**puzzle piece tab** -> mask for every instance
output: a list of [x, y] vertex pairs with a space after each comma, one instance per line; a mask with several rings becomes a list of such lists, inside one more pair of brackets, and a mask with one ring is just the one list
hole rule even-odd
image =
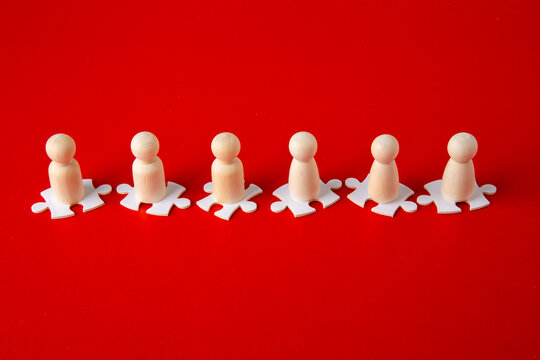
[[[213, 205], [218, 204], [223, 206], [223, 208], [215, 212], [214, 215], [225, 220], [229, 220], [237, 209], [240, 208], [247, 213], [253, 213], [257, 208], [257, 203], [248, 200], [264, 192], [257, 185], [251, 184], [245, 191], [244, 198], [239, 202], [231, 204], [220, 204], [215, 198], [213, 194], [211, 194], [204, 198], [198, 201], [197, 204], [200, 208], [206, 211], [210, 211], [210, 209]], [[210, 182], [204, 185], [204, 191], [208, 193], [212, 193], [213, 189], [213, 184]]]
[[[289, 184], [285, 184], [273, 192], [273, 195], [277, 197], [281, 200], [271, 204], [271, 210], [276, 213], [284, 211], [288, 207], [295, 217], [299, 217], [309, 215], [317, 211], [314, 207], [309, 206], [310, 201], [298, 201], [291, 196], [289, 190]], [[337, 202], [341, 198], [331, 190], [341, 189], [342, 183], [340, 180], [334, 179], [325, 184], [325, 183], [321, 181], [319, 195], [314, 201], [322, 202], [323, 208], [327, 208]]]
[[[41, 192], [41, 196], [44, 198], [45, 202], [39, 202], [32, 205], [31, 210], [35, 213], [41, 213], [48, 209], [49, 209], [52, 219], [58, 219], [70, 217], [76, 214], [70, 209], [71, 205], [59, 204], [54, 201], [51, 187]], [[83, 212], [87, 212], [96, 209], [104, 204], [99, 195], [105, 195], [110, 193], [112, 189], [111, 185], [104, 184], [95, 189], [91, 179], [82, 179], [85, 195], [82, 200], [73, 205], [82, 205], [83, 207]]]
[[[397, 198], [391, 202], [382, 204], [380, 203], [371, 209], [375, 213], [382, 215], [393, 217], [398, 209], [401, 208], [407, 212], [411, 213], [417, 211], [417, 206], [414, 202], [405, 200], [415, 193], [410, 188], [400, 183], [399, 186], [399, 190]], [[347, 196], [351, 201], [361, 207], [364, 207], [366, 201], [371, 199], [368, 193], [368, 183], [369, 175], [367, 175], [364, 181], [361, 182], [354, 178], [350, 178], [346, 179], [345, 184], [347, 188], [356, 189]]]
[[[437, 180], [429, 183], [424, 186], [426, 190], [431, 194], [429, 195], [420, 195], [417, 199], [418, 204], [423, 205], [428, 205], [434, 202], [437, 208], [438, 214], [451, 214], [460, 213], [461, 209], [457, 206], [455, 202], [449, 200], [444, 197], [441, 191], [442, 180]], [[475, 181], [475, 187], [472, 196], [466, 201], [470, 206], [471, 211], [483, 208], [491, 204], [483, 194], [492, 195], [497, 191], [496, 186], [488, 184], [479, 187]]]
[[[189, 199], [179, 197], [186, 189], [182, 186], [170, 181], [167, 183], [166, 196], [158, 202], [153, 203], [151, 207], [145, 212], [152, 215], [164, 216], [168, 216], [173, 205], [181, 209], [187, 209], [191, 204]], [[128, 195], [119, 203], [130, 210], [138, 211], [142, 202], [137, 198], [134, 187], [127, 184], [119, 184], [116, 189], [118, 193]]]

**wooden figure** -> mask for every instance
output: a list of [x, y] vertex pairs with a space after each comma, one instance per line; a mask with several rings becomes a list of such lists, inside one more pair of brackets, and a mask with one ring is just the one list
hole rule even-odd
[[462, 212], [461, 208], [455, 204], [459, 202], [468, 202], [471, 211], [483, 208], [491, 204], [484, 195], [492, 195], [497, 191], [496, 187], [490, 184], [486, 184], [482, 186], [478, 187], [475, 177], [475, 170], [472, 160], [476, 154], [478, 149], [478, 145], [474, 136], [468, 133], [463, 132], [454, 135], [450, 140], [447, 147], [450, 158], [445, 168], [442, 179], [433, 181], [423, 186], [431, 195], [422, 195], [417, 198], [417, 202], [422, 205], [427, 205], [435, 202], [439, 214], [453, 214]]
[[290, 195], [295, 199], [299, 201], [311, 201], [316, 199], [320, 191], [320, 180], [318, 168], [314, 156], [317, 151], [317, 142], [314, 136], [307, 132], [298, 132], [291, 137], [289, 144], [289, 151], [293, 157], [290, 168], [289, 175], [289, 187]]
[[366, 202], [371, 199], [379, 204], [372, 208], [372, 212], [382, 215], [393, 217], [400, 208], [407, 212], [415, 212], [418, 206], [413, 202], [407, 200], [414, 192], [406, 186], [399, 183], [399, 178], [398, 171], [395, 159], [399, 151], [399, 144], [395, 136], [384, 134], [375, 138], [371, 146], [371, 152], [374, 159], [370, 172], [362, 182], [355, 178], [348, 178], [345, 183], [347, 187], [355, 190], [348, 195], [349, 199], [361, 207], [364, 207]]
[[166, 186], [163, 163], [157, 155], [159, 148], [159, 142], [156, 136], [149, 132], [145, 131], [139, 133], [134, 136], [131, 142], [131, 151], [136, 158], [133, 163], [132, 167], [135, 192], [138, 199], [144, 203], [154, 203], [158, 202], [164, 198], [166, 194]]
[[210, 211], [211, 207], [216, 204], [222, 205], [222, 209], [215, 212], [214, 215], [228, 221], [238, 208], [248, 213], [254, 212], [257, 208], [257, 204], [249, 200], [263, 192], [257, 185], [252, 184], [245, 190], [245, 186], [243, 164], [237, 157], [240, 151], [240, 143], [237, 137], [233, 134], [228, 132], [218, 134], [212, 141], [211, 146], [212, 152], [216, 158], [212, 164], [211, 169], [212, 181], [204, 185], [204, 191], [211, 194], [197, 202], [197, 205], [205, 211]]
[[180, 197], [186, 189], [182, 186], [170, 181], [166, 184], [165, 179], [163, 163], [157, 155], [159, 148], [159, 142], [156, 136], [149, 132], [145, 131], [139, 133], [134, 136], [131, 142], [131, 151], [136, 158], [133, 163], [132, 168], [134, 187], [127, 184], [121, 184], [117, 186], [117, 193], [128, 195], [120, 202], [124, 207], [138, 212], [141, 203], [152, 204], [152, 206], [145, 212], [152, 215], [168, 216], [173, 206], [183, 209], [188, 208], [191, 204], [190, 200]]
[[41, 192], [44, 202], [34, 203], [31, 208], [32, 212], [36, 213], [40, 213], [48, 209], [50, 211], [52, 219], [60, 219], [73, 216], [76, 214], [69, 208], [73, 205], [81, 205], [84, 212], [91, 211], [105, 204], [99, 195], [109, 194], [112, 189], [110, 185], [104, 184], [95, 188], [91, 179], [82, 179], [80, 167], [77, 161], [73, 158], [76, 148], [74, 140], [69, 136], [65, 134], [56, 134], [49, 138], [46, 144], [46, 153], [52, 161], [49, 166], [49, 178], [51, 187]]
[[219, 134], [212, 139], [211, 147], [212, 153], [216, 158], [212, 164], [211, 168], [213, 189], [213, 194], [217, 202], [223, 204], [229, 204], [236, 203], [243, 199], [245, 194], [245, 185], [243, 165], [239, 158], [237, 157], [240, 151], [240, 143], [238, 138], [232, 133], [225, 132]]
[[374, 159], [369, 175], [368, 186], [368, 193], [371, 199], [376, 202], [381, 204], [392, 202], [398, 196], [399, 190], [399, 178], [398, 171], [395, 159], [399, 151], [399, 145], [397, 139], [391, 135], [385, 134], [377, 137], [372, 143], [371, 148], [371, 152]]
[[478, 149], [478, 145], [474, 136], [468, 133], [463, 132], [454, 135], [450, 140], [447, 148], [450, 158], [445, 168], [442, 179], [441, 187], [441, 191], [444, 197], [449, 200], [455, 202], [460, 202], [465, 201], [470, 198], [474, 191], [476, 182], [474, 166], [472, 160]]
[[271, 204], [271, 210], [274, 212], [282, 212], [287, 208], [297, 217], [313, 214], [316, 210], [308, 204], [312, 201], [317, 201], [321, 202], [324, 208], [334, 204], [341, 198], [331, 190], [340, 188], [342, 184], [340, 180], [334, 179], [325, 183], [320, 180], [318, 169], [314, 156], [317, 151], [317, 142], [314, 136], [307, 132], [298, 132], [292, 136], [289, 142], [289, 149], [293, 159], [290, 167], [288, 183], [280, 187], [272, 193], [281, 200]]
[[53, 199], [59, 204], [64, 204], [71, 205], [76, 204], [84, 198], [85, 193], [83, 185], [81, 170], [78, 162], [73, 157], [76, 150], [75, 142], [69, 135], [63, 134], [57, 134], [50, 137], [46, 144], [46, 151], [48, 156], [52, 160], [48, 170]]

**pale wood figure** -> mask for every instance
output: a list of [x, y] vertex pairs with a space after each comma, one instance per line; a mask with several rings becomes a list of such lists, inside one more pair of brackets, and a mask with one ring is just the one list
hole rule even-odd
[[163, 163], [157, 155], [159, 148], [159, 142], [156, 136], [149, 132], [145, 131], [139, 133], [134, 136], [131, 142], [131, 149], [133, 154], [136, 158], [133, 163], [132, 169], [135, 193], [138, 199], [143, 203], [152, 204], [158, 202], [164, 198], [166, 194], [166, 186]]
[[391, 135], [385, 134], [379, 136], [372, 142], [371, 151], [374, 160], [370, 171], [368, 183], [368, 194], [372, 200], [382, 204], [392, 202], [398, 196], [399, 190], [399, 178], [397, 166], [395, 160], [399, 151], [399, 144], [396, 138]]
[[295, 199], [299, 201], [309, 201], [316, 200], [320, 191], [320, 180], [318, 168], [314, 156], [317, 151], [317, 142], [314, 136], [307, 132], [298, 132], [291, 137], [289, 144], [289, 149], [293, 159], [291, 163], [288, 182], [290, 195]]
[[239, 158], [237, 157], [240, 151], [240, 143], [238, 138], [232, 133], [224, 132], [215, 136], [211, 144], [211, 148], [212, 152], [216, 158], [212, 164], [211, 170], [212, 176], [213, 196], [218, 203], [225, 204], [232, 204], [240, 202], [245, 197], [245, 185], [243, 165]]
[[71, 205], [76, 204], [84, 198], [85, 194], [80, 167], [77, 161], [73, 158], [76, 148], [74, 140], [69, 136], [65, 134], [56, 134], [49, 138], [46, 144], [46, 150], [47, 154], [51, 160], [48, 171], [53, 199], [59, 204]]
[[460, 202], [468, 200], [472, 195], [475, 189], [476, 182], [474, 165], [472, 160], [478, 149], [478, 145], [474, 136], [468, 133], [463, 132], [454, 135], [450, 140], [447, 147], [450, 158], [445, 168], [442, 179], [441, 188], [441, 192], [445, 198], [454, 202]]

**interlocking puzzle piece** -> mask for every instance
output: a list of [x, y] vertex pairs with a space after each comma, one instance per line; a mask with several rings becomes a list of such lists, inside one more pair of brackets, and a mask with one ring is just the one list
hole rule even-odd
[[[451, 214], [460, 213], [461, 209], [457, 206], [455, 202], [446, 199], [441, 192], [441, 188], [442, 180], [437, 180], [429, 183], [424, 186], [426, 190], [431, 194], [429, 195], [420, 195], [417, 199], [418, 204], [423, 205], [429, 205], [434, 201], [439, 214]], [[479, 187], [475, 181], [475, 187], [472, 196], [466, 201], [470, 206], [470, 210], [475, 210], [483, 208], [489, 205], [490, 203], [483, 194], [491, 195], [495, 193], [497, 189], [494, 185], [487, 184]]]
[[[153, 203], [151, 207], [145, 212], [152, 215], [164, 216], [168, 216], [173, 205], [181, 209], [187, 209], [191, 204], [189, 199], [179, 197], [186, 189], [182, 186], [170, 181], [167, 183], [166, 196], [158, 202]], [[121, 184], [117, 186], [117, 192], [121, 194], [129, 194], [119, 203], [130, 210], [138, 211], [142, 202], [137, 198], [134, 187], [127, 184]]]
[[[216, 204], [222, 205], [223, 208], [215, 212], [214, 215], [225, 220], [229, 220], [237, 209], [240, 208], [247, 213], [253, 213], [257, 208], [257, 204], [248, 200], [264, 192], [257, 185], [251, 184], [245, 191], [244, 197], [241, 201], [231, 204], [220, 204], [215, 198], [213, 194], [211, 194], [204, 198], [198, 201], [197, 205], [205, 211], [209, 211], [212, 206]], [[204, 185], [204, 191], [208, 193], [212, 193], [213, 189], [213, 185], [211, 181]]]
[[[54, 201], [52, 194], [52, 189], [49, 188], [41, 192], [41, 196], [44, 198], [45, 202], [39, 202], [32, 205], [31, 210], [35, 213], [41, 213], [48, 209], [49, 209], [52, 219], [60, 219], [73, 216], [76, 214], [69, 208], [73, 205], [59, 204]], [[87, 212], [95, 209], [105, 204], [100, 197], [100, 195], [105, 195], [110, 193], [112, 189], [111, 185], [104, 184], [95, 189], [91, 179], [82, 180], [85, 193], [84, 198], [75, 205], [83, 205], [83, 212]]]
[[[273, 195], [277, 197], [281, 200], [271, 204], [271, 210], [276, 213], [284, 211], [288, 207], [295, 217], [299, 217], [309, 215], [316, 212], [315, 208], [309, 206], [310, 201], [298, 201], [291, 196], [289, 190], [289, 184], [285, 184], [273, 192]], [[316, 200], [312, 200], [321, 202], [324, 209], [336, 203], [341, 198], [331, 190], [341, 189], [342, 183], [340, 180], [334, 179], [325, 184], [325, 183], [321, 181], [319, 194]]]
[[[417, 206], [414, 202], [405, 200], [415, 193], [410, 188], [400, 183], [398, 195], [392, 202], [382, 204], [380, 203], [371, 209], [375, 213], [382, 215], [393, 217], [395, 213], [400, 207], [407, 212], [411, 213], [417, 211]], [[367, 175], [364, 181], [361, 182], [354, 178], [350, 178], [346, 179], [345, 184], [347, 188], [356, 189], [347, 196], [351, 201], [361, 207], [364, 207], [366, 201], [371, 199], [368, 193], [368, 183], [369, 175]]]

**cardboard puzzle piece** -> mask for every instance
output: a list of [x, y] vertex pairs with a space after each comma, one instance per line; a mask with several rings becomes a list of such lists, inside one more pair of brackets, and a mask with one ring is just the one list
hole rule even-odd
[[[166, 188], [166, 196], [161, 200], [159, 202], [153, 203], [151, 207], [147, 209], [146, 213], [159, 216], [168, 216], [173, 205], [181, 209], [187, 209], [191, 204], [189, 199], [179, 197], [186, 189], [182, 186], [169, 181]], [[116, 189], [118, 193], [128, 195], [119, 203], [130, 210], [138, 211], [142, 202], [137, 198], [134, 187], [127, 184], [119, 184]]]
[[[411, 213], [417, 211], [417, 204], [406, 199], [415, 193], [408, 187], [400, 183], [399, 186], [399, 190], [397, 198], [391, 202], [382, 204], [380, 203], [371, 209], [375, 213], [382, 215], [393, 217], [398, 209], [401, 208], [405, 211]], [[350, 178], [346, 179], [345, 184], [347, 188], [356, 189], [347, 196], [351, 201], [361, 207], [364, 207], [366, 201], [371, 199], [368, 193], [368, 184], [369, 174], [362, 183], [355, 178]]]
[[[457, 206], [455, 202], [446, 199], [441, 192], [441, 188], [442, 180], [437, 180], [429, 183], [424, 186], [426, 190], [431, 194], [429, 195], [420, 195], [417, 199], [418, 204], [423, 205], [428, 205], [434, 202], [437, 208], [438, 214], [451, 214], [460, 213], [461, 209]], [[488, 184], [479, 187], [475, 181], [475, 188], [471, 197], [466, 201], [470, 206], [471, 211], [483, 208], [489, 205], [490, 203], [483, 194], [492, 195], [497, 191], [496, 186]]]
[[197, 205], [205, 211], [209, 211], [212, 206], [216, 204], [224, 206], [223, 208], [215, 212], [214, 215], [225, 220], [229, 220], [237, 209], [240, 208], [247, 213], [251, 213], [257, 210], [257, 204], [248, 200], [264, 192], [257, 185], [251, 184], [245, 191], [244, 198], [238, 202], [230, 204], [222, 204], [217, 201], [212, 194], [213, 188], [212, 182], [204, 184], [204, 191], [211, 194], [206, 197], [198, 201]]
[[[76, 214], [69, 208], [73, 205], [59, 204], [54, 201], [51, 187], [41, 192], [41, 196], [44, 198], [45, 202], [39, 202], [32, 205], [31, 210], [35, 213], [41, 213], [48, 209], [49, 209], [52, 219], [60, 219], [73, 216]], [[91, 179], [82, 179], [85, 195], [81, 201], [74, 205], [83, 205], [83, 212], [87, 212], [95, 209], [105, 204], [102, 199], [101, 201], [100, 195], [105, 195], [110, 193], [112, 189], [111, 185], [104, 184], [95, 189]]]
[[[284, 211], [287, 207], [293, 213], [294, 217], [299, 217], [309, 215], [316, 212], [315, 208], [309, 206], [310, 201], [298, 201], [291, 196], [289, 190], [289, 185], [285, 184], [273, 192], [273, 195], [277, 197], [281, 200], [271, 204], [271, 210], [276, 213]], [[321, 181], [319, 195], [314, 201], [322, 202], [323, 208], [327, 208], [337, 202], [341, 198], [331, 190], [341, 189], [342, 183], [340, 180], [334, 179], [325, 184], [325, 183]]]

